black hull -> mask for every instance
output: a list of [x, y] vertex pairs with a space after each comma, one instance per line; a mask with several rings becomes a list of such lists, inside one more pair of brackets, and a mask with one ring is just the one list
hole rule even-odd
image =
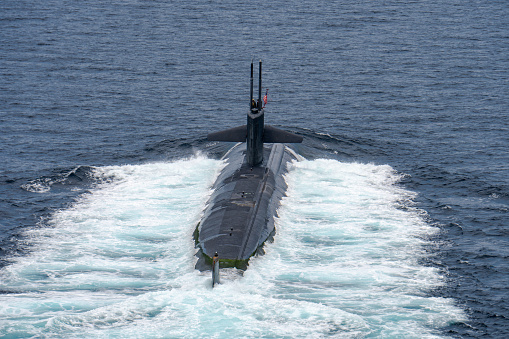
[[213, 192], [208, 202], [202, 219], [195, 232], [195, 240], [202, 260], [198, 262], [197, 269], [204, 265], [210, 267], [211, 259], [217, 251], [222, 267], [230, 266], [245, 268], [250, 257], [260, 252], [263, 245], [271, 236], [274, 232], [274, 218], [281, 199], [285, 195], [286, 187], [284, 176], [288, 169], [288, 163], [296, 158], [295, 153], [283, 144], [264, 145], [263, 150], [263, 162], [256, 166], [250, 166], [246, 154], [246, 147], [244, 143], [237, 145], [229, 151], [225, 157], [227, 164], [218, 177], [212, 188]]

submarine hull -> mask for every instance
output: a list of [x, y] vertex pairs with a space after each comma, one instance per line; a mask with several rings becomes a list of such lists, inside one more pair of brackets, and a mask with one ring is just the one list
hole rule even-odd
[[213, 192], [208, 202], [202, 218], [195, 232], [196, 245], [200, 250], [198, 256], [206, 261], [197, 264], [197, 268], [203, 264], [210, 264], [214, 254], [218, 253], [222, 267], [230, 267], [246, 268], [249, 258], [260, 251], [265, 241], [270, 238], [274, 232], [274, 219], [281, 199], [284, 195], [287, 187], [283, 176], [288, 170], [289, 163], [297, 158], [296, 154], [285, 144], [263, 145], [263, 162], [255, 166], [250, 166], [245, 143], [239, 143], [230, 150], [224, 157], [227, 163], [212, 187]]
[[[223, 267], [247, 268], [247, 264], [250, 257], [260, 252], [265, 241], [271, 238], [274, 231], [274, 218], [281, 199], [285, 195], [286, 187], [284, 176], [288, 169], [289, 162], [297, 159], [297, 155], [285, 144], [290, 143], [302, 143], [303, 137], [265, 124], [261, 94], [261, 78], [262, 64], [260, 59], [259, 68], [259, 90], [257, 103], [253, 98], [253, 62], [251, 62], [250, 99], [246, 125], [208, 134], [207, 139], [213, 141], [240, 142], [223, 157], [227, 163], [212, 187], [213, 192], [208, 202], [203, 216], [194, 233], [195, 243], [200, 249], [198, 255], [200, 259], [195, 267], [203, 271], [211, 267], [213, 257]], [[267, 103], [267, 91], [263, 101]]]

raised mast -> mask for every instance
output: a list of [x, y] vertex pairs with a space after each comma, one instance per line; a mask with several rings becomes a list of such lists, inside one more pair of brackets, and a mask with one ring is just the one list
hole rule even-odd
[[261, 98], [262, 88], [262, 62], [260, 59], [259, 64], [259, 85], [258, 102], [258, 109], [261, 110], [262, 108], [262, 102]]
[[250, 85], [250, 100], [249, 104], [250, 110], [254, 108], [253, 101], [253, 60], [251, 63], [251, 68]]

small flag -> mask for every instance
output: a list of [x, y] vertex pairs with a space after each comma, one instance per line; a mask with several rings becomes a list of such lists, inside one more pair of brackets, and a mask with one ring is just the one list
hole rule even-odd
[[266, 89], [266, 92], [264, 97], [263, 98], [263, 102], [264, 104], [263, 109], [267, 103], [268, 89]]

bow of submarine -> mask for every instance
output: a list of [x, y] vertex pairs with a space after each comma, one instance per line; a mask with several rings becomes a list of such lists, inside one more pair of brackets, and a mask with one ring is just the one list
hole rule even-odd
[[288, 170], [289, 162], [296, 159], [296, 154], [288, 145], [280, 143], [264, 144], [263, 149], [263, 162], [256, 166], [250, 166], [246, 158], [246, 150], [245, 143], [239, 143], [225, 155], [226, 165], [218, 177], [212, 188], [213, 192], [208, 202], [202, 218], [195, 232], [195, 238], [196, 244], [199, 250], [197, 269], [205, 269], [209, 266], [215, 253], [219, 253], [222, 267], [234, 267], [245, 269], [251, 256], [263, 251], [262, 247], [266, 240], [270, 240], [274, 232], [274, 218], [281, 199], [284, 195], [287, 187], [283, 176]]

